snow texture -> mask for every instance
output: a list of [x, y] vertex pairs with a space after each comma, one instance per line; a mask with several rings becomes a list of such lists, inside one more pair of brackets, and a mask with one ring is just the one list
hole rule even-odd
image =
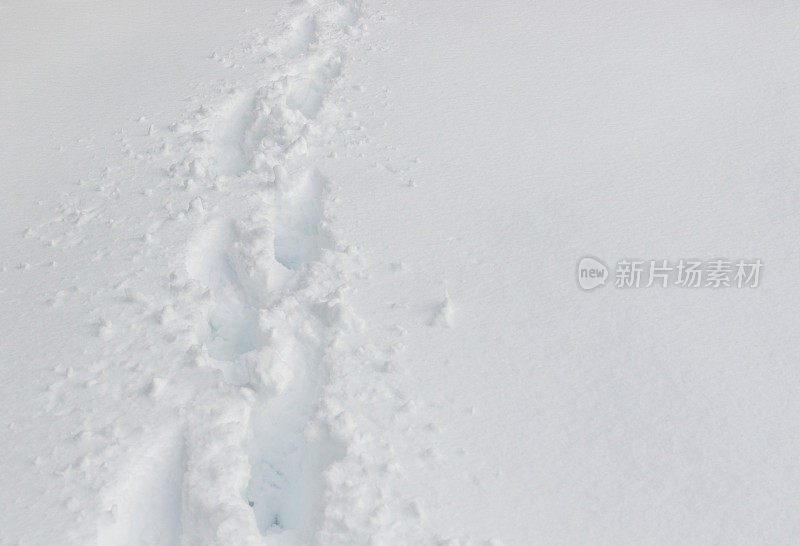
[[[56, 1], [0, 2], [0, 189], [0, 431], [0, 544], [200, 545], [790, 544], [800, 532], [800, 467], [797, 284], [799, 102], [797, 6], [787, 3], [473, 1], [459, 4], [413, 0]], [[764, 260], [762, 285], [751, 290], [614, 289], [610, 278], [580, 289], [575, 266], [586, 255], [600, 270], [618, 258], [662, 259], [736, 257]]]

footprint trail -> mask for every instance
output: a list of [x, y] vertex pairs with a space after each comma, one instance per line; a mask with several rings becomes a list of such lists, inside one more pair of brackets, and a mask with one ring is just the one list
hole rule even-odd
[[[357, 250], [336, 238], [330, 211], [336, 187], [325, 175], [324, 160], [353, 124], [341, 101], [349, 50], [361, 42], [369, 19], [357, 0], [302, 1], [284, 10], [284, 33], [266, 38], [257, 32], [217, 60], [241, 68], [237, 80], [211, 83], [191, 100], [185, 118], [148, 126], [140, 137], [120, 135], [120, 144], [130, 152], [125, 163], [109, 166], [77, 199], [69, 198], [52, 224], [36, 227], [43, 244], [58, 239], [56, 261], [84, 251], [88, 268], [107, 262], [130, 265], [124, 270], [113, 270], [96, 294], [86, 295], [87, 328], [96, 342], [85, 347], [85, 362], [65, 363], [47, 394], [47, 405], [56, 417], [69, 404], [90, 408], [79, 429], [69, 431], [53, 459], [73, 461], [68, 467], [49, 470], [63, 477], [62, 501], [74, 514], [74, 526], [64, 539], [71, 543], [126, 544], [364, 544], [383, 534], [387, 541], [412, 540], [414, 525], [385, 522], [386, 506], [405, 514], [403, 495], [385, 485], [397, 475], [391, 452], [381, 441], [380, 431], [394, 416], [370, 416], [371, 398], [401, 411], [409, 401], [390, 381], [394, 349], [375, 345], [367, 328], [352, 310], [347, 298], [364, 267]], [[96, 241], [107, 241], [110, 229], [119, 246], [97, 248]], [[72, 293], [63, 289], [51, 300], [62, 306]]]

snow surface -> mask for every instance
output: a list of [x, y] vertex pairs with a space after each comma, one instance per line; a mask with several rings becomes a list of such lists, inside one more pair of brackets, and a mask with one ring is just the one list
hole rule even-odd
[[[800, 411], [797, 328], [798, 143], [800, 139], [800, 9], [794, 3], [592, 2], [330, 0], [197, 2], [0, 0], [0, 214], [0, 544], [486, 544], [793, 543], [800, 532]], [[759, 258], [766, 264], [761, 286], [754, 289], [579, 289], [574, 273], [577, 261], [588, 254], [604, 259]]]

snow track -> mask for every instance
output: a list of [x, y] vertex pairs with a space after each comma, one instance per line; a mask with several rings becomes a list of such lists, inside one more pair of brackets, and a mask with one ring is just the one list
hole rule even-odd
[[[237, 80], [213, 83], [192, 99], [188, 116], [159, 126], [143, 118], [143, 135], [118, 135], [128, 160], [108, 167], [73, 203], [66, 202], [53, 222], [39, 227], [38, 237], [66, 254], [92, 248], [86, 268], [113, 262], [130, 264], [130, 268], [110, 270], [97, 293], [72, 301], [85, 307], [95, 342], [85, 348], [86, 362], [57, 368], [47, 402], [55, 417], [71, 402], [89, 408], [80, 428], [62, 446], [75, 463], [53, 471], [64, 477], [63, 501], [76, 517], [66, 539], [73, 543], [126, 544], [307, 544], [315, 541], [361, 543], [384, 523], [358, 514], [373, 511], [359, 485], [377, 468], [393, 468], [385, 457], [369, 464], [356, 446], [350, 374], [361, 374], [373, 359], [386, 360], [385, 350], [368, 344], [364, 326], [347, 305], [348, 281], [360, 271], [358, 252], [338, 241], [327, 218], [332, 186], [317, 166], [319, 156], [345, 119], [344, 111], [329, 98], [342, 73], [348, 47], [362, 38], [365, 18], [357, 1], [305, 1], [284, 12], [285, 32], [266, 39], [257, 33], [217, 60], [229, 66]], [[355, 496], [362, 499], [359, 510], [349, 508]], [[356, 482], [344, 476], [355, 471], [362, 476]], [[58, 291], [59, 306], [70, 293]]]

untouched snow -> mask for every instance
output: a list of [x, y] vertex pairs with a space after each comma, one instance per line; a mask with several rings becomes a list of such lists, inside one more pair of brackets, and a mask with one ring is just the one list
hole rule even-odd
[[[174, 2], [10, 1], [0, 1], [0, 183], [3, 190], [0, 259], [0, 470], [0, 544], [487, 544], [792, 543], [800, 530], [797, 344], [795, 328], [798, 214], [798, 8], [790, 3], [746, 4], [482, 1], [447, 3], [412, 0]], [[759, 259], [765, 264], [760, 286], [750, 289], [578, 288], [575, 265], [593, 255], [612, 268], [618, 260]]]

